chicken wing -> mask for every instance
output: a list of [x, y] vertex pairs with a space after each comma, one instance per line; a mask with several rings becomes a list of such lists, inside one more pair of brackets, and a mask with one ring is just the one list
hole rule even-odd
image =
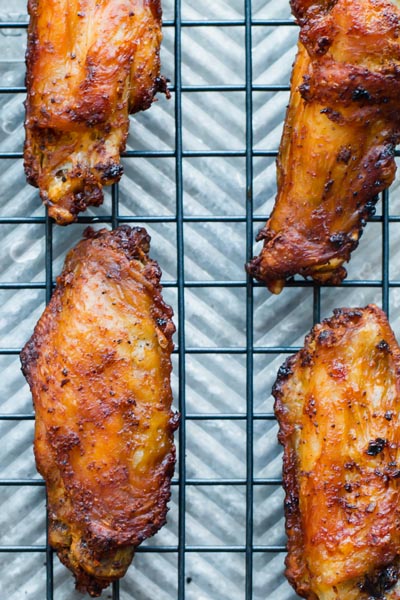
[[96, 233], [88, 229], [85, 238], [69, 254], [51, 300], [21, 354], [22, 368], [32, 392], [36, 416], [34, 449], [37, 467], [46, 482], [49, 517], [49, 541], [63, 563], [74, 572], [78, 589], [96, 597], [112, 581], [123, 576], [131, 561], [136, 547], [165, 523], [175, 458], [173, 433], [177, 425], [177, 416], [171, 412], [171, 394], [170, 381], [173, 326], [171, 309], [162, 301], [159, 266], [148, 257], [149, 237], [144, 229], [122, 226], [111, 232], [104, 229]]
[[27, 64], [26, 137], [24, 157], [26, 174], [29, 182], [40, 189], [42, 200], [49, 208], [49, 214], [60, 224], [65, 225], [75, 220], [78, 213], [85, 210], [89, 205], [99, 206], [103, 201], [102, 187], [118, 181], [122, 173], [120, 154], [125, 148], [129, 125], [128, 113], [148, 109], [157, 90], [167, 91], [165, 79], [160, 77], [161, 5], [159, 0], [28, 0], [29, 18]]
[[286, 494], [285, 507], [288, 554], [286, 560], [286, 575], [298, 594], [310, 600], [394, 600], [400, 597], [400, 350], [384, 313], [373, 304], [363, 309], [336, 310], [333, 317], [314, 327], [301, 350], [281, 367], [274, 389], [276, 415], [280, 424], [279, 441], [284, 445], [284, 462], [283, 475]]
[[292, 75], [290, 100], [277, 162], [278, 178], [278, 191], [273, 211], [265, 227], [259, 232], [257, 240], [264, 240], [262, 252], [247, 265], [248, 272], [267, 285], [271, 292], [280, 293], [288, 277], [299, 274], [320, 282], [339, 284], [347, 274], [343, 265], [357, 245], [367, 218], [374, 213], [377, 194], [389, 186], [395, 175], [394, 149], [400, 138], [400, 2], [387, 0], [351, 0], [317, 1], [292, 0], [292, 9], [301, 27], [298, 51]]

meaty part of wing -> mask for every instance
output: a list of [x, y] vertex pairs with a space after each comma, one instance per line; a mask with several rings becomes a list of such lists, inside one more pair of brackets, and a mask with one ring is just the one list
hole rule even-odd
[[298, 51], [292, 75], [291, 94], [277, 164], [278, 193], [272, 215], [256, 239], [265, 241], [261, 253], [247, 265], [248, 272], [266, 285], [274, 294], [281, 291], [287, 279], [296, 274], [324, 283], [339, 284], [347, 274], [343, 265], [356, 247], [367, 219], [373, 213], [378, 194], [390, 185], [395, 175], [394, 150], [400, 136], [400, 12], [398, 5], [386, 0], [338, 0], [334, 2], [297, 2], [293, 0], [292, 9], [301, 27]]
[[165, 80], [160, 78], [161, 8], [160, 0], [28, 0], [30, 19], [28, 31], [27, 67], [26, 134], [24, 161], [28, 181], [39, 188], [43, 202], [49, 207], [49, 214], [60, 224], [64, 225], [76, 220], [77, 214], [91, 205], [99, 206], [103, 200], [102, 187], [118, 181], [122, 173], [120, 154], [125, 148], [129, 125], [129, 114], [149, 108], [157, 91], [166, 88]]
[[316, 326], [306, 339], [304, 347], [281, 367], [273, 392], [275, 399], [275, 412], [280, 425], [279, 440], [284, 448], [283, 480], [286, 493], [285, 508], [288, 554], [286, 560], [286, 575], [298, 594], [310, 600], [396, 600], [400, 594], [400, 350], [384, 313], [373, 304], [363, 309], [336, 310], [333, 317]]
[[49, 541], [61, 560], [74, 573], [78, 589], [97, 597], [110, 582], [123, 576], [132, 559], [136, 547], [165, 523], [175, 458], [173, 435], [178, 420], [171, 410], [172, 398], [170, 384], [173, 325], [171, 308], [164, 304], [161, 296], [160, 273], [157, 263], [148, 257], [149, 237], [144, 229], [122, 226], [113, 231], [86, 232], [86, 238], [70, 251], [50, 302], [21, 354], [22, 367], [32, 392], [36, 416], [34, 449], [37, 467], [46, 482], [49, 516]]

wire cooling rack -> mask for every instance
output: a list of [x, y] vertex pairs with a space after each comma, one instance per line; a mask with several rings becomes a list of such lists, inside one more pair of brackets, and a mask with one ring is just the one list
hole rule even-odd
[[[3, 197], [0, 215], [3, 245], [0, 293], [5, 296], [0, 320], [4, 333], [0, 356], [3, 374], [1, 420], [4, 453], [0, 475], [3, 522], [0, 553], [4, 594], [15, 600], [27, 596], [33, 600], [68, 600], [76, 597], [71, 575], [59, 566], [45, 538], [44, 487], [31, 466], [32, 417], [29, 393], [19, 374], [18, 354], [50, 296], [66, 250], [79, 240], [83, 224], [144, 224], [153, 232], [152, 253], [163, 268], [165, 294], [174, 307], [177, 330], [174, 376], [175, 395], [182, 418], [177, 440], [179, 458], [174, 481], [169, 523], [160, 534], [141, 547], [127, 576], [103, 596], [117, 599], [210, 600], [294, 599], [295, 595], [283, 578], [284, 539], [280, 463], [270, 389], [278, 367], [286, 355], [298, 349], [306, 332], [335, 306], [360, 305], [375, 300], [388, 314], [390, 302], [398, 307], [396, 268], [389, 272], [389, 228], [397, 226], [400, 216], [389, 214], [389, 192], [383, 194], [380, 214], [371, 218], [361, 247], [354, 253], [348, 279], [334, 289], [295, 279], [277, 298], [245, 276], [242, 264], [254, 255], [254, 234], [265, 221], [273, 202], [275, 173], [274, 165], [289, 86], [290, 61], [294, 58], [296, 30], [287, 7], [275, 7], [282, 2], [240, 1], [216, 3], [164, 0], [164, 44], [170, 52], [168, 66], [173, 98], [168, 105], [162, 100], [143, 115], [135, 116], [131, 125], [132, 141], [124, 155], [125, 175], [120, 184], [114, 185], [103, 207], [79, 217], [77, 224], [62, 230], [53, 224], [39, 204], [38, 193], [24, 183], [22, 156], [23, 43], [27, 25], [25, 12], [0, 12], [0, 49], [7, 58], [11, 37], [18, 37], [20, 75], [13, 78], [13, 59], [3, 71], [0, 97], [5, 137], [0, 146]], [[121, 188], [129, 179], [132, 165], [139, 165], [135, 174], [154, 163], [150, 175], [141, 183], [143, 195], [151, 178], [162, 179], [158, 192], [169, 204], [165, 210], [149, 209]], [[232, 148], [213, 147], [207, 118], [216, 110], [216, 121], [228, 122], [235, 109], [235, 97], [240, 105], [240, 143]], [[221, 73], [221, 80], [206, 81], [207, 63], [223, 63], [232, 50], [242, 71], [238, 77], [232, 69]], [[205, 124], [196, 139], [188, 124], [198, 116]], [[142, 126], [157, 137], [151, 144], [139, 139]], [[211, 344], [208, 331], [223, 329]], [[164, 119], [174, 125], [169, 133], [163, 130]], [[26, 324], [21, 335], [17, 332], [19, 322]], [[8, 141], [16, 135], [17, 150]], [[397, 243], [397, 229], [393, 229], [393, 243]], [[25, 471], [22, 465], [27, 459], [31, 467]], [[234, 267], [224, 265], [231, 256]], [[10, 131], [9, 119], [17, 121]]]

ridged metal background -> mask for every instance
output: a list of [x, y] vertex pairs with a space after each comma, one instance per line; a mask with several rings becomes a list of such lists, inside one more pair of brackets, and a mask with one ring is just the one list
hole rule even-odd
[[[181, 448], [167, 526], [143, 547], [118, 589], [104, 593], [104, 597], [131, 600], [287, 600], [296, 598], [283, 576], [284, 545], [283, 494], [280, 484], [281, 453], [276, 441], [277, 425], [272, 416], [271, 385], [285, 356], [303, 343], [304, 336], [317, 319], [329, 315], [335, 306], [360, 306], [372, 301], [389, 308], [394, 329], [399, 330], [400, 279], [398, 255], [399, 229], [396, 216], [389, 217], [388, 196], [368, 227], [350, 265], [348, 282], [337, 288], [318, 288], [298, 281], [276, 298], [263, 288], [246, 282], [243, 266], [249, 251], [249, 220], [254, 214], [254, 234], [261, 226], [273, 204], [275, 192], [275, 161], [288, 94], [288, 85], [297, 36], [286, 1], [240, 1], [164, 0], [163, 72], [170, 78], [174, 92], [170, 101], [162, 98], [148, 111], [132, 118], [128, 149], [136, 154], [124, 160], [125, 173], [112, 200], [110, 190], [103, 206], [84, 215], [116, 222], [116, 214], [145, 224], [152, 236], [152, 254], [162, 266], [166, 300], [173, 305], [180, 328], [181, 356], [175, 354], [173, 381], [176, 405], [187, 415], [180, 436]], [[85, 224], [81, 222], [62, 229], [48, 224], [36, 190], [26, 185], [22, 166], [23, 116], [24, 59], [26, 28], [0, 30], [0, 87], [14, 88], [0, 95], [0, 370], [0, 546], [1, 597], [9, 600], [78, 599], [71, 574], [54, 559], [54, 593], [49, 587], [50, 566], [46, 564], [45, 503], [44, 488], [29, 481], [37, 478], [32, 451], [33, 428], [31, 398], [19, 368], [18, 349], [25, 343], [45, 305], [50, 278], [60, 272], [66, 251], [80, 239]], [[0, 21], [27, 22], [25, 0], [0, 1]], [[399, 194], [395, 184], [390, 199], [391, 215], [399, 214]]]

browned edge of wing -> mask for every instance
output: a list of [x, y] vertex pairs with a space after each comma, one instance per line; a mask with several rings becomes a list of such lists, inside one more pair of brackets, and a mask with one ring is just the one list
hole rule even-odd
[[[160, 51], [158, 51], [156, 59], [157, 73], [152, 73], [152, 86], [141, 86], [141, 93], [135, 98], [135, 102], [129, 104], [129, 110], [130, 114], [146, 110], [150, 107], [155, 100], [157, 93], [160, 93], [165, 95], [167, 99], [171, 99], [171, 93], [168, 86], [170, 80], [166, 77], [160, 74], [161, 63], [160, 62]], [[148, 4], [155, 20], [162, 28], [162, 5], [161, 0], [147, 0], [147, 4]], [[144, 72], [143, 76], [147, 76]]]
[[36, 60], [39, 50], [37, 42], [37, 0], [28, 0], [28, 9], [29, 21], [27, 33], [27, 45], [25, 55], [26, 72], [25, 77], [25, 83], [27, 90], [27, 95], [24, 104], [26, 113], [25, 118], [25, 128], [24, 157], [24, 168], [28, 183], [35, 187], [38, 187], [38, 172], [39, 168], [38, 161], [38, 157], [34, 154], [31, 141], [30, 130], [27, 124], [29, 116], [29, 103], [28, 98], [33, 82], [32, 67]]
[[[314, 247], [313, 258], [309, 257], [306, 262], [295, 231], [291, 236], [289, 231], [283, 235], [272, 233], [269, 228], [269, 222], [257, 233], [256, 242], [264, 241], [264, 245], [259, 255], [252, 258], [245, 266], [246, 272], [255, 279], [266, 286], [273, 294], [280, 294], [286, 282], [298, 274], [306, 279], [311, 278], [315, 281], [327, 285], [339, 285], [347, 277], [347, 271], [342, 263], [350, 260], [351, 254], [358, 246], [368, 219], [375, 215], [375, 206], [379, 199], [376, 190], [373, 170], [368, 175], [368, 180], [365, 187], [371, 187], [371, 196], [357, 208], [357, 222], [349, 234], [340, 234], [332, 235], [328, 243], [331, 247], [322, 253], [320, 245], [309, 241], [307, 251]], [[394, 163], [394, 146], [390, 144], [390, 150], [387, 154], [388, 167]], [[272, 264], [268, 264], [268, 248], [273, 255]], [[332, 268], [331, 262], [336, 260], [340, 263], [336, 268]], [[379, 191], [383, 191], [387, 186], [383, 185]], [[280, 262], [275, 259], [280, 256]]]
[[290, 0], [290, 4], [292, 13], [295, 17], [297, 22], [302, 26], [305, 22], [305, 18], [310, 18], [314, 15], [320, 15], [318, 14], [329, 12], [334, 6], [338, 0]]

